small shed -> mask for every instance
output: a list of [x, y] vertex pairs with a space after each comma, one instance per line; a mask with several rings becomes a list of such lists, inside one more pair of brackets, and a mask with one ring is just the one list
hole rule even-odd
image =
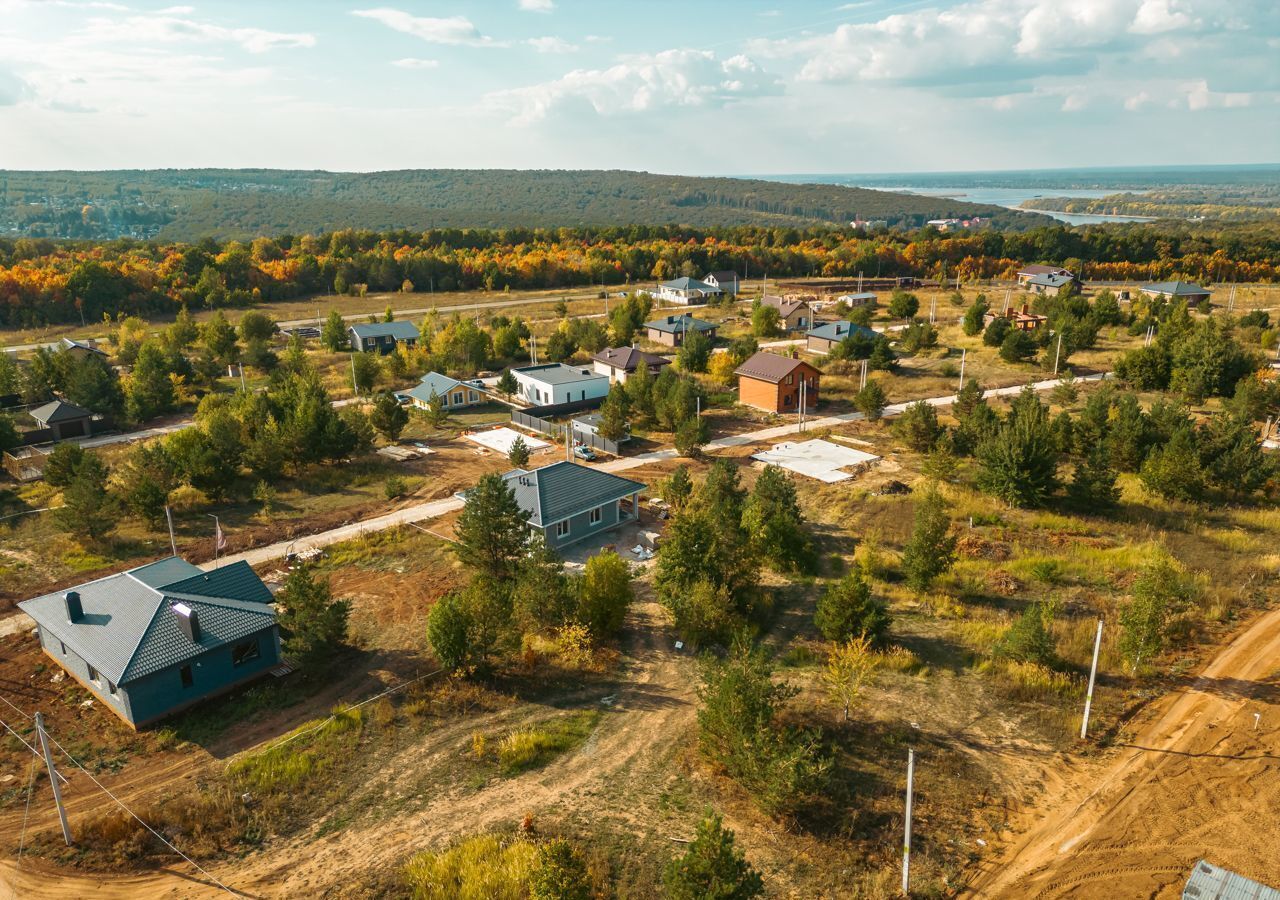
[[92, 412], [67, 401], [58, 399], [31, 409], [28, 413], [38, 426], [49, 431], [51, 440], [58, 441], [82, 437], [88, 437], [91, 433]]

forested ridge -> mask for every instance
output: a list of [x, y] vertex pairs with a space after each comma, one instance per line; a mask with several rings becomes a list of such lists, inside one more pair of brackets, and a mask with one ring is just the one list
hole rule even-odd
[[189, 241], [208, 236], [245, 239], [284, 232], [320, 232], [343, 228], [393, 229], [543, 227], [619, 224], [678, 224], [706, 227], [747, 224], [804, 226], [817, 223], [846, 223], [858, 217], [914, 228], [930, 219], [979, 215], [1003, 227], [1032, 227], [1049, 219], [985, 204], [828, 184], [788, 184], [766, 180], [678, 176], [626, 171], [518, 170], [407, 170], [367, 173], [288, 170], [161, 170], [0, 172], [0, 233], [36, 237], [104, 239], [125, 236]]
[[1280, 271], [1280, 244], [1274, 227], [1254, 224], [1211, 230], [1189, 226], [1115, 225], [1074, 228], [1055, 226], [1022, 231], [943, 234], [930, 226], [910, 232], [821, 227], [803, 229], [750, 226], [710, 229], [669, 226], [480, 230], [443, 229], [385, 232], [345, 230], [318, 235], [262, 237], [249, 242], [204, 240], [194, 243], [123, 240], [106, 242], [0, 238], [0, 326], [26, 326], [100, 319], [103, 315], [173, 313], [180, 308], [233, 307], [328, 292], [551, 288], [585, 285], [651, 284], [657, 280], [729, 269], [751, 276], [907, 276], [973, 279], [1011, 278], [1024, 263], [1062, 264], [1093, 280], [1275, 281]]

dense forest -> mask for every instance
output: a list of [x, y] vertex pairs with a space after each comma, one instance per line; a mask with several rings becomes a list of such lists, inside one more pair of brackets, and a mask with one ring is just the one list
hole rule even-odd
[[625, 171], [411, 170], [370, 173], [239, 169], [235, 170], [139, 170], [96, 172], [54, 171], [0, 171], [0, 234], [36, 237], [98, 239], [123, 237], [195, 240], [208, 236], [245, 239], [280, 233], [314, 233], [349, 227], [377, 230], [581, 226], [619, 223], [668, 224], [711, 227], [747, 224], [804, 226], [881, 219], [891, 226], [918, 227], [930, 219], [979, 216], [1001, 227], [1032, 227], [1049, 223], [1046, 217], [958, 199], [924, 197], [838, 185], [792, 184], [762, 180], [674, 176]]
[[98, 320], [104, 315], [174, 313], [180, 308], [242, 306], [328, 292], [549, 288], [589, 285], [647, 284], [682, 275], [700, 276], [711, 270], [732, 269], [750, 276], [909, 276], [970, 279], [1011, 278], [1022, 264], [1036, 262], [1066, 265], [1091, 280], [1275, 281], [1280, 273], [1280, 243], [1274, 226], [1256, 224], [1211, 230], [1187, 226], [1137, 224], [944, 234], [929, 226], [912, 232], [820, 227], [802, 229], [750, 226], [716, 229], [657, 226], [531, 230], [338, 231], [319, 235], [260, 237], [248, 243], [207, 239], [194, 243], [123, 240], [105, 243], [0, 238], [0, 327]]

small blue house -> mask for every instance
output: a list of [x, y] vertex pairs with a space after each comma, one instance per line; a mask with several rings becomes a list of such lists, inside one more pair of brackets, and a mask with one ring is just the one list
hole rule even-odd
[[385, 355], [393, 351], [398, 343], [402, 343], [411, 348], [415, 346], [420, 336], [418, 329], [411, 322], [401, 321], [364, 323], [349, 326], [348, 334], [353, 350], [361, 352], [375, 351]]
[[878, 339], [881, 335], [870, 328], [847, 321], [842, 320], [817, 324], [807, 332], [807, 351], [817, 353], [827, 353], [846, 339], [855, 334], [872, 341]]
[[534, 470], [515, 469], [503, 475], [504, 482], [513, 490], [517, 502], [527, 515], [530, 528], [542, 532], [549, 547], [561, 548], [635, 520], [639, 510], [639, 494], [647, 487], [642, 483], [590, 467], [567, 461], [562, 461]]
[[42, 649], [104, 705], [132, 727], [141, 727], [267, 673], [280, 662], [280, 644], [272, 594], [247, 563], [240, 562], [207, 572], [179, 558], [170, 557], [67, 590], [24, 601], [18, 606], [36, 622]]

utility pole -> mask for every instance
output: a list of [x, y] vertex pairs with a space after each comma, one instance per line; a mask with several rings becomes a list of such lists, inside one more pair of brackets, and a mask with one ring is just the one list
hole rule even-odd
[[967, 348], [962, 348], [962, 359], [960, 369], [958, 390], [962, 390], [964, 385], [964, 376], [967, 353]]
[[165, 511], [173, 556], [177, 556], [176, 545], [172, 515], [170, 507], [166, 504]]
[[354, 361], [355, 357], [355, 352], [353, 349], [351, 356], [351, 363], [353, 386], [353, 394], [358, 396], [359, 392], [356, 377], [356, 370]]
[[909, 875], [913, 796], [914, 760], [914, 750], [909, 748], [907, 778], [904, 839], [902, 874], [902, 892], [904, 896], [909, 896]]
[[931, 324], [936, 321], [936, 310], [937, 298], [935, 295], [931, 300], [931, 304], [929, 318]]
[[1103, 628], [1103, 621], [1099, 618], [1095, 642], [1083, 716], [1080, 736], [1083, 741], [1087, 736], [1087, 730], [1093, 696]]
[[866, 388], [868, 373], [868, 360], [865, 359], [861, 361], [860, 382], [860, 390]]
[[215, 570], [218, 566], [219, 554], [223, 540], [218, 516], [211, 514], [206, 514], [215, 520]]
[[1057, 376], [1059, 371], [1059, 366], [1063, 337], [1063, 333], [1061, 330], [1058, 337], [1057, 346], [1055, 357], [1054, 375]]
[[243, 363], [239, 363], [239, 372], [241, 383], [242, 388], [242, 392], [247, 392], [245, 377], [243, 367]]
[[38, 711], [35, 715], [35, 722], [40, 746], [44, 757], [65, 842], [68, 847], [72, 846], [72, 838], [65, 809], [63, 805], [59, 780], [60, 776], [56, 770], [44, 726], [42, 714]]
[[1011, 290], [1007, 288], [1002, 314], [1007, 314], [1010, 306], [1011, 296]]

